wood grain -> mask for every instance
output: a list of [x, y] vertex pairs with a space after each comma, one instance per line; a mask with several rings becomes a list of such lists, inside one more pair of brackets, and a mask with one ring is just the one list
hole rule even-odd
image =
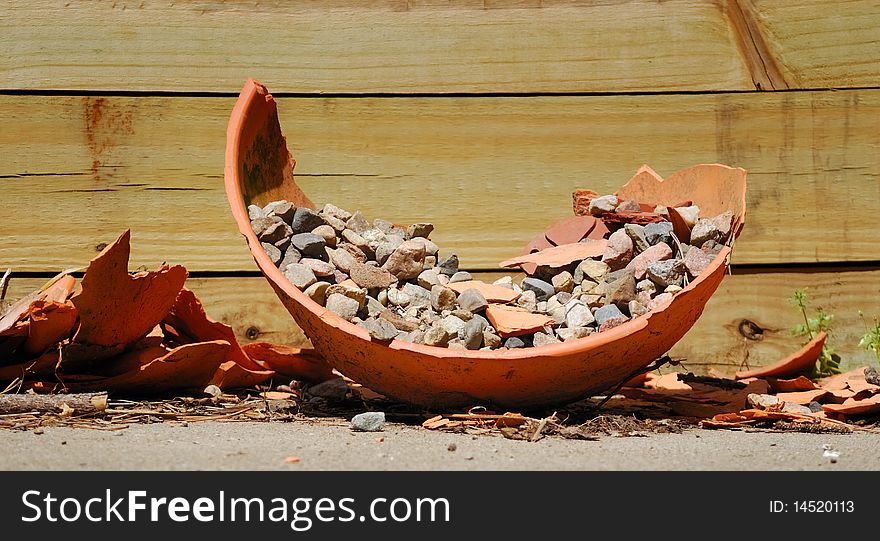
[[[858, 347], [858, 342], [865, 329], [857, 313], [861, 309], [868, 318], [880, 316], [880, 270], [843, 272], [747, 274], [728, 276], [707, 305], [702, 316], [691, 330], [671, 352], [674, 357], [684, 359], [684, 368], [701, 374], [710, 368], [731, 374], [747, 362], [750, 367], [762, 366], [776, 361], [800, 348], [802, 339], [791, 336], [789, 329], [801, 322], [799, 312], [791, 307], [787, 300], [796, 288], [806, 287], [813, 307], [821, 307], [834, 316], [832, 336], [828, 343], [843, 357], [843, 367], [848, 368], [877, 363], [872, 353]], [[232, 325], [242, 344], [254, 340], [303, 345], [306, 339], [263, 278], [225, 278], [190, 279], [187, 284], [203, 301], [209, 316]], [[13, 278], [10, 285], [10, 298], [18, 298], [43, 284], [46, 280]], [[748, 339], [739, 330], [744, 319], [763, 330], [760, 337], [752, 331]], [[503, 274], [486, 273], [476, 277], [490, 282]]]
[[306, 2], [108, 0], [64, 3], [37, 0], [9, 3], [0, 22], [0, 49], [10, 53], [0, 56], [0, 89], [26, 89], [238, 92], [247, 77], [257, 77], [276, 92], [329, 93], [665, 91], [672, 90], [754, 90], [722, 5], [714, 2], [666, 1], [549, 1], [501, 2], [474, 0], [460, 2], [393, 0]]
[[739, 0], [751, 9], [776, 64], [781, 68], [783, 77], [790, 88], [816, 88], [880, 86], [880, 31], [878, 27], [880, 4], [866, 0], [839, 0], [832, 2], [821, 0], [780, 1], [776, 0]]
[[[880, 209], [880, 89], [829, 92], [694, 95], [470, 98], [281, 99], [280, 119], [297, 162], [297, 180], [316, 203], [329, 202], [402, 223], [426, 220], [436, 223], [435, 240], [444, 250], [457, 253], [467, 269], [494, 269], [552, 221], [571, 214], [570, 192], [577, 187], [610, 193], [628, 179], [640, 164], [648, 163], [664, 176], [692, 164], [719, 162], [749, 169], [748, 219], [733, 255], [735, 264], [877, 260], [874, 217]], [[184, 264], [192, 271], [257, 270], [229, 212], [221, 180], [226, 123], [233, 98], [162, 97], [90, 97], [0, 96], [0, 113], [6, 121], [0, 136], [0, 264], [22, 271], [50, 271], [87, 263], [101, 243], [112, 241], [125, 227], [133, 230], [133, 264], [153, 267], [163, 261]]]

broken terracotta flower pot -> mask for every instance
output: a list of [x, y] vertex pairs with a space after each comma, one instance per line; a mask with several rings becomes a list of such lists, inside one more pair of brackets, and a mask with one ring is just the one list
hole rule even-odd
[[[248, 79], [239, 97], [228, 124], [225, 166], [225, 184], [231, 210], [257, 264], [288, 311], [330, 365], [370, 389], [399, 400], [430, 407], [453, 407], [487, 403], [510, 409], [555, 404], [579, 399], [611, 388], [668, 351], [689, 330], [720, 283], [729, 264], [730, 248], [725, 246], [707, 269], [668, 302], [651, 312], [606, 331], [575, 340], [532, 348], [469, 351], [435, 347], [394, 340], [383, 343], [371, 340], [368, 331], [345, 320], [315, 302], [288, 281], [265, 252], [252, 229], [246, 208], [250, 204], [264, 205], [283, 198], [298, 206], [315, 207], [293, 179], [294, 163], [279, 125], [276, 103], [263, 84]], [[677, 173], [664, 181], [651, 172], [642, 170], [617, 194], [640, 201], [670, 205], [690, 198], [711, 216], [731, 209], [735, 217], [734, 232], [739, 233], [745, 212], [745, 170], [718, 165], [702, 165]]]

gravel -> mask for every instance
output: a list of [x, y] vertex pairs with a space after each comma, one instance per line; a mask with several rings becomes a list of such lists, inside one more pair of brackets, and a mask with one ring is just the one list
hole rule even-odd
[[620, 325], [668, 302], [691, 279], [701, 275], [730, 238], [733, 217], [730, 213], [702, 218], [696, 205], [676, 209], [690, 226], [690, 245], [676, 240], [669, 220], [641, 225], [626, 223], [626, 213], [641, 213], [641, 206], [633, 200], [620, 201], [614, 196], [594, 197], [589, 209], [598, 218], [616, 212], [614, 218], [603, 223], [611, 229], [603, 255], [556, 267], [537, 264], [533, 274], [516, 283], [509, 275], [493, 283], [521, 294], [510, 303], [526, 311], [549, 316], [554, 322], [540, 332], [523, 329], [505, 340], [481, 314], [490, 304], [478, 288], [470, 288], [457, 295], [447, 284], [474, 280], [473, 274], [461, 270], [456, 255], [440, 256], [440, 248], [428, 237], [435, 231], [432, 223], [421, 222], [402, 228], [378, 217], [371, 222], [358, 211], [353, 213], [329, 203], [318, 212], [307, 208], [298, 208], [285, 201], [273, 202], [262, 208], [252, 204], [247, 211], [265, 252], [292, 284], [332, 312], [365, 328], [378, 343], [397, 339], [436, 346], [470, 350], [533, 347], [582, 338]]

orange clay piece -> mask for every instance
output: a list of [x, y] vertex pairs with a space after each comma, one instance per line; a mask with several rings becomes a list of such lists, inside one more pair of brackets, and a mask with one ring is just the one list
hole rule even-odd
[[770, 376], [775, 377], [785, 377], [797, 375], [810, 370], [815, 364], [823, 348], [827, 335], [825, 332], [821, 332], [814, 339], [809, 342], [800, 350], [778, 362], [770, 366], [747, 371], [736, 372], [735, 379], [743, 379], [753, 377], [761, 378]]
[[[429, 407], [457, 407], [489, 402], [509, 409], [562, 403], [607, 390], [669, 350], [692, 327], [723, 278], [729, 265], [730, 247], [724, 247], [703, 273], [674, 296], [673, 300], [643, 316], [603, 332], [557, 344], [528, 348], [468, 351], [429, 346], [395, 340], [385, 345], [370, 340], [368, 331], [341, 318], [315, 302], [289, 282], [267, 256], [252, 229], [246, 208], [248, 204], [263, 205], [282, 198], [296, 205], [315, 208], [293, 180], [293, 162], [280, 129], [275, 101], [263, 85], [248, 79], [235, 105], [228, 124], [224, 176], [231, 211], [257, 265], [287, 309], [309, 338], [316, 351], [333, 367], [365, 386], [391, 398]], [[689, 198], [706, 210], [705, 216], [732, 209], [741, 225], [746, 183], [746, 170], [719, 165], [703, 165], [681, 171], [650, 189], [652, 197], [632, 196], [639, 202], [676, 202]], [[736, 194], [713, 206], [704, 196], [714, 193]], [[696, 182], [668, 182], [674, 177]]]

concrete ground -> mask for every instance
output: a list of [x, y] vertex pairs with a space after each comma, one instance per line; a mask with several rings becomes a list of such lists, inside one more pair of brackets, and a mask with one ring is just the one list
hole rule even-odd
[[[859, 432], [848, 435], [690, 430], [680, 434], [652, 434], [645, 437], [603, 437], [598, 441], [581, 441], [546, 438], [536, 442], [508, 440], [498, 435], [478, 435], [443, 433], [400, 424], [387, 424], [384, 433], [353, 433], [344, 422], [315, 424], [306, 422], [278, 423], [213, 422], [196, 422], [185, 426], [166, 424], [143, 424], [112, 432], [79, 428], [46, 427], [41, 431], [0, 431], [0, 470], [448, 470], [875, 470], [880, 462], [880, 434]], [[836, 463], [823, 456], [825, 445], [840, 453]], [[300, 457], [299, 462], [285, 462], [291, 456]]]

